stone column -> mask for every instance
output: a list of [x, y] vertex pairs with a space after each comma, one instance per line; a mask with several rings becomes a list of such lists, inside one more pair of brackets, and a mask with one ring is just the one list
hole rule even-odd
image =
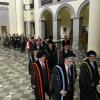
[[42, 36], [40, 37], [44, 39], [46, 31], [45, 33], [45, 20], [41, 20], [41, 32], [42, 34], [41, 33]]
[[32, 25], [30, 21], [26, 21], [26, 35], [27, 37], [32, 36]]
[[35, 22], [35, 38], [41, 37], [41, 20], [39, 18], [39, 7], [40, 3], [39, 0], [34, 0], [34, 10]]
[[89, 27], [88, 42], [88, 50], [95, 50], [99, 56], [100, 54], [100, 0], [90, 0], [90, 6], [89, 21]]
[[10, 35], [17, 34], [17, 26], [16, 13], [16, 0], [9, 0], [9, 17], [10, 31]]
[[31, 21], [32, 23], [32, 17], [31, 12], [30, 3], [28, 2], [26, 2], [30, 4], [26, 4], [25, 5], [26, 16], [25, 14], [26, 20], [25, 18], [26, 22], [26, 36], [29, 37], [27, 36], [32, 36], [32, 26]]
[[23, 0], [24, 4], [32, 4], [33, 2], [33, 0]]
[[53, 19], [53, 41], [57, 41], [57, 19]]
[[24, 34], [24, 11], [23, 0], [16, 0], [16, 9], [17, 23], [17, 34], [20, 35]]
[[79, 49], [79, 18], [73, 18], [73, 39], [72, 48], [75, 49]]

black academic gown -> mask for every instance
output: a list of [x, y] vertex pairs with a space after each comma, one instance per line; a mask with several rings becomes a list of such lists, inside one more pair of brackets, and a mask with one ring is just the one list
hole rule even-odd
[[97, 68], [97, 66], [96, 62], [94, 63], [95, 67], [95, 69], [93, 69], [93, 67], [91, 65], [89, 60], [87, 60], [89, 59], [85, 60], [85, 62], [81, 65], [80, 70], [79, 82], [80, 90], [80, 100], [100, 100], [100, 99], [97, 99], [97, 92], [96, 87], [99, 83], [99, 76]]
[[[72, 76], [69, 77], [69, 86], [68, 84], [68, 80], [66, 71], [65, 66], [66, 65], [61, 65], [61, 68], [60, 66], [61, 70], [60, 69], [56, 67], [53, 68], [53, 72], [51, 80], [51, 88], [52, 96], [53, 100], [68, 100], [72, 100], [73, 94], [74, 87], [73, 89], [73, 86], [75, 86], [71, 84], [73, 84], [73, 79], [71, 78]], [[67, 95], [63, 97], [63, 99], [62, 98], [61, 94], [60, 93], [62, 89], [63, 91], [63, 84], [65, 84], [65, 91], [69, 92], [68, 93]], [[64, 81], [63, 83], [63, 79], [64, 77]], [[62, 70], [62, 72], [60, 71]]]
[[57, 55], [57, 51], [56, 48], [50, 49], [49, 47], [46, 51], [47, 55], [48, 63], [50, 67], [51, 72], [53, 68], [55, 65], [57, 65], [58, 61]]
[[45, 95], [43, 94], [47, 93], [49, 97], [50, 95], [50, 90], [49, 86], [50, 80], [50, 76], [47, 62], [46, 60], [45, 65], [45, 70], [43, 70], [41, 65], [39, 61], [38, 60], [35, 64], [34, 62], [34, 70], [35, 76], [34, 80], [35, 84], [35, 90], [34, 88], [35, 92], [35, 100], [45, 100]]

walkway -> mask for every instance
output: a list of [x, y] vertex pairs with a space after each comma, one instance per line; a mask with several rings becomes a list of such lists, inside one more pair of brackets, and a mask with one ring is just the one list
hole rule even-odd
[[1, 46], [0, 47], [0, 100], [35, 100], [34, 98], [34, 94], [33, 96], [30, 83], [30, 78], [28, 74], [27, 67], [27, 55], [17, 52], [19, 51], [14, 51], [7, 49], [6, 49]]

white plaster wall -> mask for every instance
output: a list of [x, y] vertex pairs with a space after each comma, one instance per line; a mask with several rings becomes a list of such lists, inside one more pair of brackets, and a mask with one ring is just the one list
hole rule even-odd
[[0, 0], [0, 2], [9, 2], [9, 0]]
[[9, 32], [9, 13], [8, 8], [1, 8], [0, 6], [0, 34], [1, 32], [1, 26], [7, 26], [7, 32]]
[[[9, 12], [8, 8], [9, 10], [8, 5], [0, 5], [0, 37], [2, 35], [1, 32], [1, 26], [7, 26], [7, 32], [9, 32]], [[0, 0], [0, 2], [10, 3], [9, 2], [9, 0]]]

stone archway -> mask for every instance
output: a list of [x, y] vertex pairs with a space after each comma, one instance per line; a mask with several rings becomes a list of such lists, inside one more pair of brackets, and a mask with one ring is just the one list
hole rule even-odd
[[[79, 47], [80, 49], [84, 49], [87, 50], [88, 36], [89, 20], [89, 2], [84, 2], [86, 3], [83, 3], [80, 7], [78, 11], [78, 15], [80, 19], [79, 20]], [[84, 4], [84, 5], [83, 6], [83, 4]], [[80, 10], [80, 8], [81, 8], [81, 9]]]
[[57, 18], [57, 33], [58, 37], [57, 35], [58, 39], [60, 38], [61, 39], [65, 36], [63, 35], [68, 35], [66, 36], [70, 37], [70, 33], [72, 29], [73, 26], [72, 23], [71, 19], [74, 15], [75, 17], [75, 13], [74, 10], [72, 6], [68, 4], [65, 4], [61, 5], [58, 9], [56, 13], [55, 18]]
[[52, 23], [53, 16], [52, 11], [49, 9], [47, 8], [43, 10], [41, 14], [41, 33], [43, 38], [50, 38], [48, 37], [53, 36], [53, 21]]

